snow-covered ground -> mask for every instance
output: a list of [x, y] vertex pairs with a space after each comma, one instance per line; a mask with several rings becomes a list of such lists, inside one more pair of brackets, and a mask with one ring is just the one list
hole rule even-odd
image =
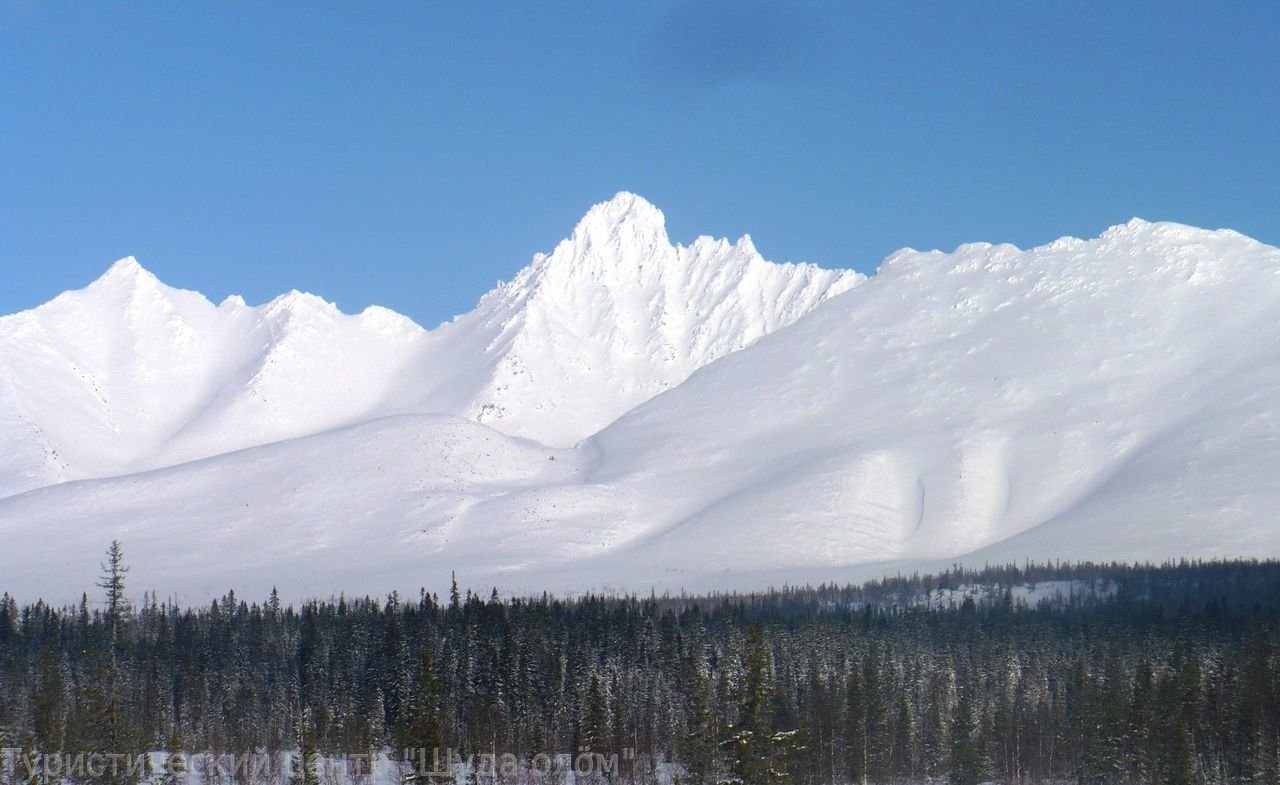
[[765, 583], [857, 579], [895, 571], [1003, 561], [1280, 555], [1280, 530], [1269, 517], [1280, 497], [1280, 251], [1235, 233], [1132, 220], [1090, 241], [1066, 238], [1033, 250], [971, 243], [952, 253], [898, 251], [871, 278], [764, 262], [747, 240], [671, 246], [656, 208], [625, 193], [589, 212], [570, 238], [483, 299], [477, 310], [429, 332], [380, 308], [347, 317], [315, 297], [293, 293], [258, 309], [166, 288], [129, 260], [92, 286], [0, 322], [0, 494], [0, 571], [7, 590], [66, 599], [91, 586], [100, 551], [113, 536], [125, 542], [134, 586], [195, 599], [227, 589], [263, 597], [275, 584], [288, 596], [443, 587], [453, 569], [467, 585], [526, 590], [757, 588]]

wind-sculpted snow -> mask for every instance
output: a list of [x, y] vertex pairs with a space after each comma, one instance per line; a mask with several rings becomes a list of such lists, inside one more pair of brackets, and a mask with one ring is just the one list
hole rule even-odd
[[[274, 583], [291, 595], [441, 588], [452, 569], [469, 585], [531, 590], [756, 588], [765, 583], [849, 579], [965, 561], [1280, 556], [1280, 529], [1271, 519], [1280, 497], [1280, 251], [1232, 232], [1132, 221], [1089, 241], [1067, 238], [1033, 250], [973, 243], [951, 253], [902, 251], [887, 259], [873, 278], [824, 302], [825, 295], [857, 281], [808, 268], [764, 267], [746, 246], [702, 241], [655, 256], [643, 249], [669, 249], [652, 206], [620, 197], [590, 214], [566, 243], [484, 298], [477, 311], [429, 333], [381, 316], [367, 322], [401, 359], [367, 371], [393, 380], [378, 406], [389, 413], [427, 405], [469, 417], [407, 415], [360, 422], [361, 389], [328, 422], [345, 427], [155, 471], [56, 485], [0, 500], [0, 537], [15, 544], [0, 557], [9, 588], [60, 597], [77, 593], [67, 575], [91, 582], [101, 544], [116, 536], [130, 546], [138, 586], [205, 595], [229, 588], [264, 595]], [[22, 387], [0, 388], [17, 451], [4, 467], [40, 456], [52, 479], [69, 478], [82, 459], [59, 448], [63, 434], [8, 403]], [[142, 435], [219, 410], [195, 390], [225, 370], [193, 363], [175, 365], [190, 400], [161, 417], [126, 422]], [[616, 417], [592, 402], [616, 387], [627, 412], [574, 447], [568, 437], [555, 448], [515, 436], [582, 413], [588, 431]], [[88, 348], [81, 360], [107, 401], [141, 375], [99, 378]], [[282, 377], [275, 387], [232, 386], [237, 397], [261, 388], [266, 402], [302, 395]], [[465, 387], [427, 378], [421, 370], [447, 359]], [[177, 447], [130, 437], [137, 462]], [[53, 396], [91, 400], [89, 382], [69, 383]], [[266, 360], [236, 368], [246, 380], [259, 378]], [[344, 317], [317, 303], [313, 319], [365, 319]], [[610, 242], [635, 256], [592, 254]], [[662, 313], [648, 324], [616, 315]], [[234, 302], [206, 312], [250, 312]], [[785, 308], [769, 296], [789, 291]], [[659, 272], [640, 271], [660, 256]]]

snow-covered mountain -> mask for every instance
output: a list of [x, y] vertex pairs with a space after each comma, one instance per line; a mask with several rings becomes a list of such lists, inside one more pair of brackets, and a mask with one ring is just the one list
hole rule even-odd
[[891, 256], [868, 283], [743, 352], [710, 366], [677, 389], [632, 411], [594, 439], [593, 447], [613, 459], [592, 473], [592, 482], [623, 486], [642, 499], [649, 525], [635, 547], [637, 560], [697, 574], [707, 554], [732, 542], [728, 560], [736, 570], [806, 570], [881, 561], [1040, 559], [1161, 559], [1180, 556], [1280, 556], [1280, 530], [1270, 515], [1280, 497], [1280, 251], [1232, 232], [1132, 221], [1088, 242], [1067, 238], [1027, 252], [1007, 245], [968, 244], [950, 254], [903, 251]]
[[0, 319], [0, 439], [16, 448], [0, 459], [0, 495], [68, 480], [116, 475], [315, 432], [363, 418], [380, 403], [389, 384], [424, 337], [424, 331], [402, 317], [374, 307], [357, 316], [346, 316], [315, 296], [292, 292], [256, 309], [233, 297], [216, 306], [199, 294], [167, 287], [131, 259], [124, 259], [84, 290], [64, 293], [41, 307]]
[[[477, 311], [429, 333], [380, 313], [343, 318], [385, 341], [384, 396], [377, 405], [354, 404], [302, 437], [274, 442], [255, 435], [252, 448], [111, 478], [61, 483], [0, 499], [0, 572], [15, 589], [64, 597], [68, 574], [89, 584], [103, 543], [118, 536], [130, 551], [136, 585], [203, 596], [232, 586], [257, 596], [276, 584], [293, 595], [439, 587], [454, 568], [469, 584], [528, 589], [751, 587], [767, 581], [843, 579], [960, 561], [1280, 555], [1280, 529], [1270, 518], [1280, 493], [1280, 251], [1235, 233], [1136, 220], [1088, 241], [1066, 238], [1033, 250], [973, 243], [945, 253], [900, 251], [869, 280], [761, 263], [749, 246], [700, 241], [672, 250], [650, 205], [622, 196], [590, 213], [571, 239], [484, 299]], [[61, 444], [43, 421], [7, 415], [11, 466]], [[503, 434], [538, 435], [541, 412], [572, 426], [580, 408], [595, 419], [568, 438], [532, 440]], [[174, 366], [193, 390], [225, 371], [193, 363]], [[146, 377], [137, 369], [106, 384], [90, 373], [105, 400]], [[199, 421], [189, 416], [128, 420], [137, 433], [163, 432], [162, 423]], [[447, 362], [466, 387], [428, 379], [423, 369]], [[621, 389], [616, 415], [594, 409], [594, 398]], [[715, 295], [716, 272], [736, 267], [735, 284]], [[764, 308], [768, 292], [789, 292], [792, 305]], [[24, 380], [10, 386], [9, 396], [36, 395]], [[81, 369], [102, 356], [106, 348], [76, 356]], [[208, 312], [240, 313], [245, 306], [226, 303]], [[254, 310], [239, 342], [264, 316]], [[155, 405], [135, 391], [128, 406]], [[244, 398], [247, 385], [221, 388]]]
[[640, 198], [626, 193], [591, 209], [569, 239], [484, 297], [474, 311], [429, 332], [404, 317], [377, 306], [350, 317], [314, 295], [292, 292], [258, 308], [232, 297], [216, 307], [201, 295], [165, 286], [131, 258], [120, 261], [86, 289], [65, 293], [42, 307], [0, 319], [0, 438], [13, 447], [0, 459], [0, 496], [68, 480], [119, 475], [184, 462], [398, 414], [448, 413], [491, 424], [500, 431], [568, 447], [705, 364], [797, 319], [825, 299], [864, 280], [856, 273], [766, 262], [745, 237], [735, 244], [700, 237], [688, 248], [669, 243], [660, 211]]
[[824, 300], [858, 285], [866, 278], [852, 271], [831, 271], [804, 264], [774, 264], [764, 260], [746, 235], [735, 244], [703, 236], [687, 247], [670, 243], [661, 211], [638, 196], [624, 193], [591, 209], [568, 238], [549, 255], [539, 255], [511, 281], [488, 293], [473, 311], [441, 327], [414, 369], [462, 368], [466, 371], [444, 380], [408, 378], [395, 402], [400, 411], [446, 411], [488, 424], [505, 433], [567, 447], [591, 435], [634, 406], [686, 379], [694, 370], [798, 319]]

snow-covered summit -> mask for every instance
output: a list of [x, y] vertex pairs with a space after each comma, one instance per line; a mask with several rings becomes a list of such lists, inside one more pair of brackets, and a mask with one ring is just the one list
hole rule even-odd
[[130, 255], [110, 265], [104, 273], [81, 290], [65, 293], [53, 301], [52, 305], [61, 301], [72, 300], [87, 306], [93, 303], [109, 304], [120, 307], [124, 311], [135, 313], [152, 305], [163, 310], [161, 303], [170, 302], [175, 297], [182, 297], [192, 294], [168, 287]]
[[573, 230], [570, 241], [579, 245], [596, 245], [606, 247], [623, 245], [639, 248], [654, 247], [660, 244], [669, 242], [665, 226], [665, 217], [661, 210], [638, 195], [627, 192], [619, 192], [612, 199], [592, 206]]
[[139, 282], [149, 282], [153, 283], [158, 281], [153, 274], [141, 266], [134, 256], [127, 256], [113, 263], [108, 269], [95, 283], [100, 285], [109, 284], [113, 282], [127, 284]]
[[814, 266], [765, 262], [747, 237], [735, 244], [703, 237], [687, 247], [668, 241], [662, 213], [640, 197], [624, 193], [592, 208], [565, 241], [484, 297], [475, 311], [440, 330], [442, 337], [464, 333], [484, 337], [484, 352], [490, 358], [463, 414], [504, 431], [564, 447], [590, 435], [633, 406], [684, 380], [694, 370], [798, 319], [826, 299], [861, 283], [865, 277], [850, 271], [829, 271]]

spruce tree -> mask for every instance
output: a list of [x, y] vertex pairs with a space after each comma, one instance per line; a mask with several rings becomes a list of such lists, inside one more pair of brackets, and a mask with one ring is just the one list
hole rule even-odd
[[1168, 752], [1161, 774], [1160, 785], [1194, 785], [1198, 782], [1196, 762], [1192, 751], [1190, 734], [1182, 717], [1176, 717], [1169, 723]]
[[443, 766], [448, 757], [445, 734], [445, 725], [442, 719], [443, 695], [437, 676], [435, 662], [430, 649], [424, 647], [415, 688], [411, 697], [407, 727], [401, 738], [402, 749], [412, 773], [411, 779], [423, 780], [437, 773], [437, 763]]
[[320, 781], [318, 768], [319, 760], [312, 724], [312, 712], [305, 708], [299, 715], [297, 730], [297, 747], [292, 757], [292, 763], [290, 768], [289, 785], [319, 785]]
[[861, 671], [856, 663], [849, 669], [845, 692], [844, 739], [846, 775], [850, 783], [867, 783], [867, 744], [866, 703]]
[[65, 739], [65, 684], [60, 656], [52, 647], [46, 647], [40, 654], [40, 671], [38, 685], [34, 698], [33, 717], [34, 742], [39, 749], [49, 752], [58, 752], [63, 750]]
[[717, 732], [712, 687], [704, 658], [699, 645], [689, 657], [686, 686], [688, 723], [681, 757], [692, 785], [711, 785], [717, 781], [716, 751], [717, 747]]
[[83, 706], [83, 721], [78, 728], [84, 736], [78, 745], [84, 751], [101, 756], [105, 762], [100, 775], [89, 777], [104, 785], [132, 785], [140, 773], [132, 765], [145, 754], [145, 743], [137, 734], [137, 717], [127, 704], [131, 685], [121, 662], [125, 628], [131, 612], [130, 605], [125, 595], [125, 576], [130, 569], [125, 565], [121, 543], [114, 539], [108, 549], [98, 584], [104, 591], [106, 638], [92, 677], [83, 683], [80, 693]]
[[593, 669], [589, 677], [586, 695], [584, 701], [579, 742], [579, 748], [593, 753], [608, 754], [613, 735], [608, 695], [602, 678], [599, 672]]
[[951, 764], [949, 779], [950, 785], [978, 785], [983, 779], [983, 769], [980, 752], [976, 739], [976, 718], [972, 700], [967, 689], [961, 689], [952, 726], [952, 741]]
[[771, 753], [773, 688], [770, 669], [769, 655], [758, 627], [752, 626], [748, 631], [742, 681], [739, 693], [738, 722], [731, 728], [732, 734], [727, 744], [733, 763], [733, 771], [736, 781], [749, 785], [765, 785], [771, 781], [772, 767]]
[[168, 741], [164, 781], [166, 785], [183, 785], [186, 781], [186, 764], [177, 722], [175, 722]]

